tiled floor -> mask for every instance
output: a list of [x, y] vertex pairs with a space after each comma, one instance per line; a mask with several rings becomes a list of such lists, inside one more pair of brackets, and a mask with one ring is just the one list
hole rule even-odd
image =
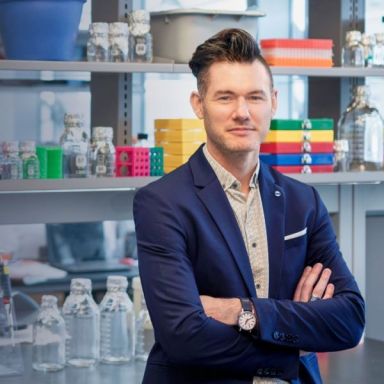
[[320, 353], [318, 356], [324, 384], [384, 384], [384, 342], [367, 339], [363, 343], [353, 349], [345, 351], [329, 353]]

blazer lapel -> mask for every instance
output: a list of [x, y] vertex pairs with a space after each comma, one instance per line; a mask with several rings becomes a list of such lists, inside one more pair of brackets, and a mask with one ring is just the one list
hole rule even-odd
[[266, 224], [269, 258], [269, 297], [274, 298], [279, 298], [279, 292], [281, 284], [281, 276], [284, 248], [285, 218], [285, 198], [283, 189], [278, 185], [275, 182], [268, 167], [261, 162], [261, 165], [259, 177], [259, 184]]
[[249, 291], [250, 296], [256, 297], [256, 291], [254, 285], [252, 273], [248, 255], [244, 243], [241, 232], [232, 209], [223, 189], [218, 180], [214, 172], [207, 161], [201, 148], [193, 155], [189, 161], [195, 184], [198, 188], [197, 195], [210, 213], [213, 220], [216, 224], [223, 236], [235, 260], [241, 275]]

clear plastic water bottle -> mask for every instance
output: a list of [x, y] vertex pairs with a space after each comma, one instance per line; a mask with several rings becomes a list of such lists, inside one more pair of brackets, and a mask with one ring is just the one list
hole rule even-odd
[[364, 67], [365, 63], [364, 47], [363, 46], [361, 40], [362, 39], [361, 32], [353, 30], [346, 33], [346, 41], [344, 46], [342, 50], [342, 66], [347, 67]]
[[373, 48], [373, 66], [376, 67], [384, 67], [384, 33], [376, 33], [375, 35], [376, 43], [374, 47]]
[[372, 67], [373, 65], [373, 52], [375, 44], [375, 37], [372, 35], [363, 34], [362, 37], [362, 42], [364, 49], [364, 56], [365, 66], [368, 67]]
[[89, 367], [94, 365], [98, 362], [100, 353], [100, 315], [98, 307], [91, 295], [91, 279], [76, 278], [71, 281], [70, 295], [65, 300], [62, 311], [65, 322], [67, 334], [66, 345], [66, 361], [68, 365], [79, 367]]
[[148, 138], [148, 134], [146, 133], [138, 133], [137, 137], [137, 141], [134, 146], [137, 147], [150, 147], [149, 141]]
[[59, 311], [57, 305], [57, 297], [50, 295], [43, 295], [40, 309], [33, 327], [33, 352], [32, 365], [33, 369], [40, 371], [56, 371], [64, 368], [65, 364], [65, 345], [66, 333], [64, 320]]
[[19, 145], [18, 141], [9, 141], [7, 142], [3, 142], [2, 147], [3, 153], [1, 169], [2, 169], [1, 174], [2, 179], [22, 179], [23, 172], [22, 171], [22, 161], [19, 155]]
[[346, 165], [347, 170], [357, 171], [380, 170], [383, 166], [384, 125], [383, 120], [378, 110], [369, 103], [369, 86], [357, 86], [355, 89], [355, 94], [353, 99], [339, 120], [336, 136], [337, 140], [348, 140], [348, 150], [346, 153], [347, 158]]
[[23, 169], [23, 179], [36, 179], [40, 178], [40, 171], [39, 160], [36, 153], [36, 147], [34, 141], [24, 141], [20, 143], [20, 158], [22, 159]]
[[115, 176], [116, 160], [116, 152], [115, 147], [112, 141], [113, 137], [113, 129], [110, 127], [94, 127], [92, 131], [92, 141], [90, 151], [90, 156], [91, 174], [100, 177], [111, 177]]
[[134, 312], [133, 305], [126, 292], [128, 284], [127, 278], [123, 276], [118, 276], [108, 276], [107, 283], [107, 291], [100, 305], [101, 336], [101, 343], [100, 354], [101, 362], [105, 363], [114, 364], [125, 363], [131, 361], [134, 355], [134, 338], [135, 333], [134, 329], [135, 325]]
[[95, 22], [90, 24], [89, 29], [89, 36], [87, 44], [87, 61], [105, 62], [109, 61], [109, 28], [108, 23], [102, 22]]
[[136, 323], [136, 334], [135, 357], [137, 360], [146, 361], [155, 341], [154, 336], [154, 332], [147, 307], [145, 302], [144, 295], [142, 295], [141, 302], [141, 308], [138, 315]]

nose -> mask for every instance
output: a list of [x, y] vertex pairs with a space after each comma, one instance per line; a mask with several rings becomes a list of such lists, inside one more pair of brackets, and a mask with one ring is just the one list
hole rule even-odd
[[237, 101], [233, 115], [233, 117], [234, 119], [243, 121], [249, 119], [250, 117], [249, 107], [247, 102], [244, 97], [240, 97]]

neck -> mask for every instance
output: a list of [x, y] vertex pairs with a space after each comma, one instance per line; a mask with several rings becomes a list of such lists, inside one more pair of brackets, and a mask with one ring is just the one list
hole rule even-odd
[[215, 149], [207, 143], [207, 148], [212, 157], [224, 168], [234, 176], [241, 184], [241, 189], [243, 193], [248, 194], [249, 190], [249, 186], [251, 178], [257, 166], [259, 158], [259, 151], [245, 152], [229, 152], [223, 155], [221, 152], [215, 151]]

